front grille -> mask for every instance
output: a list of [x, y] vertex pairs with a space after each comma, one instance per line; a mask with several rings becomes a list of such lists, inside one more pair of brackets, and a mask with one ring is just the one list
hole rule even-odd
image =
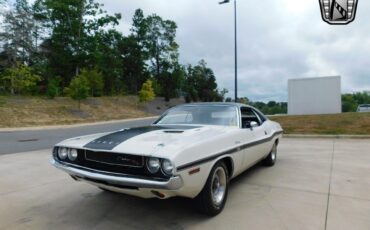
[[142, 156], [133, 155], [127, 154], [123, 154], [108, 152], [98, 152], [87, 150], [85, 150], [85, 159], [89, 161], [92, 161], [105, 164], [123, 166], [133, 167], [140, 168], [144, 167], [144, 157]]
[[78, 156], [76, 160], [72, 162], [68, 158], [64, 160], [59, 159], [57, 155], [57, 148], [55, 148], [53, 152], [55, 159], [62, 162], [65, 162], [71, 165], [81, 166], [92, 170], [96, 170], [109, 173], [118, 174], [122, 174], [122, 176], [128, 176], [139, 177], [143, 179], [150, 179], [154, 180], [165, 181], [169, 179], [169, 176], [162, 173], [161, 169], [155, 174], [151, 174], [148, 170], [145, 163], [147, 159], [146, 157], [121, 153], [103, 152], [79, 149], [78, 150]]

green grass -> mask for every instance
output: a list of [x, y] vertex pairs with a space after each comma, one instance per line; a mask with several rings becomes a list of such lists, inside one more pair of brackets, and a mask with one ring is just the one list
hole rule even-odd
[[285, 134], [314, 134], [337, 135], [370, 135], [370, 113], [341, 113], [343, 114], [325, 115], [315, 115], [293, 116], [273, 116], [269, 119], [279, 122], [282, 126]]

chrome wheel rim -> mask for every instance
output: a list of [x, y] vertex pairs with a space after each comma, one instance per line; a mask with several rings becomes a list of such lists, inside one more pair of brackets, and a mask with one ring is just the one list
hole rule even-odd
[[226, 190], [227, 182], [225, 170], [222, 167], [218, 167], [214, 172], [212, 179], [211, 189], [211, 193], [213, 202], [216, 206], [220, 206], [221, 205], [223, 200], [224, 200]]

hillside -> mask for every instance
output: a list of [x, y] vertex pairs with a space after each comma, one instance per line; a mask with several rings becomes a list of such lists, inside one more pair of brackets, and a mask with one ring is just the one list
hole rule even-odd
[[[169, 102], [165, 102], [163, 98], [157, 98], [149, 103], [140, 104], [136, 96], [121, 96], [111, 97], [89, 98], [81, 102], [81, 111], [77, 107], [77, 102], [73, 101], [69, 98], [60, 97], [52, 100], [40, 97], [8, 97], [0, 96], [0, 128], [17, 127], [43, 126], [48, 125], [58, 125], [95, 122], [145, 117], [159, 115], [169, 108], [179, 104], [185, 103], [182, 99], [174, 99]], [[370, 135], [370, 113], [344, 113], [331, 115], [283, 116], [270, 116], [270, 119], [280, 123], [284, 129], [284, 134], [329, 134]]]
[[0, 127], [20, 127], [48, 125], [71, 124], [122, 119], [152, 116], [153, 114], [145, 111], [145, 106], [141, 105], [138, 105], [137, 97], [128, 96], [126, 97], [112, 97], [90, 98], [81, 102], [81, 110], [78, 109], [76, 101], [72, 101], [71, 99], [62, 97], [51, 100], [39, 97], [0, 97]]

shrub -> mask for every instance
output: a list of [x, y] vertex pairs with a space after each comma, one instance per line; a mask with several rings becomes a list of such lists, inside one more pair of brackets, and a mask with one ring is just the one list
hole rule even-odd
[[152, 82], [151, 80], [147, 80], [143, 85], [142, 88], [139, 93], [139, 98], [140, 102], [145, 102], [153, 100], [155, 97], [154, 88], [153, 90]]
[[102, 93], [104, 86], [104, 81], [103, 76], [96, 68], [91, 70], [86, 69], [82, 69], [80, 76], [82, 76], [87, 80], [89, 88], [90, 88], [90, 95], [94, 97], [97, 97], [102, 95]]
[[46, 95], [49, 99], [53, 99], [60, 94], [59, 90], [60, 91], [59, 85], [61, 81], [61, 79], [60, 77], [57, 77], [49, 79], [48, 85], [46, 93]]
[[18, 67], [6, 69], [4, 75], [3, 73], [2, 81], [11, 94], [26, 94], [33, 93], [36, 91], [38, 82], [42, 80], [40, 76], [33, 73], [33, 69], [30, 67], [25, 65], [21, 65]]
[[78, 102], [78, 107], [80, 110], [80, 104], [81, 100], [86, 99], [88, 96], [89, 90], [90, 90], [88, 81], [87, 80], [83, 75], [79, 75], [75, 77], [74, 77], [71, 82], [68, 88], [66, 88], [66, 92], [68, 96], [70, 96], [73, 100], [77, 100]]

